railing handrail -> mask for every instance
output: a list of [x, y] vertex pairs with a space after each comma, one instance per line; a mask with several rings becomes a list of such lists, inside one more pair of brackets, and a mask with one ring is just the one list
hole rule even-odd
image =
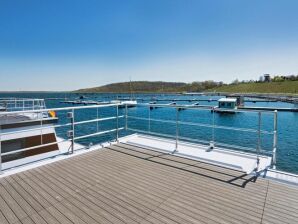
[[[119, 127], [119, 118], [123, 118], [125, 115], [119, 115], [118, 110], [120, 103], [116, 103], [114, 104], [96, 105], [84, 106], [80, 106], [57, 108], [51, 108], [35, 110], [21, 111], [4, 112], [0, 112], [0, 115], [22, 114], [27, 113], [42, 113], [54, 110], [55, 111], [63, 111], [67, 112], [67, 119], [71, 119], [67, 123], [63, 124], [53, 125], [49, 126], [43, 122], [49, 118], [40, 117], [32, 119], [32, 121], [40, 122], [40, 126], [38, 127], [27, 129], [10, 131], [8, 132], [1, 132], [1, 125], [0, 128], [0, 173], [2, 169], [2, 156], [11, 155], [17, 153], [35, 149], [42, 147], [58, 144], [63, 142], [67, 142], [71, 141], [71, 149], [70, 153], [74, 153], [74, 148], [75, 140], [102, 135], [113, 132], [116, 133], [115, 140], [118, 141], [119, 131], [124, 129], [124, 127]], [[2, 136], [8, 135], [16, 133], [24, 133], [28, 131], [40, 131], [41, 135], [41, 144], [36, 145], [31, 147], [23, 148], [8, 152], [2, 153], [1, 150], [1, 144]], [[107, 130], [100, 130], [98, 129], [94, 132], [87, 134], [80, 135], [75, 135], [74, 128], [78, 125], [86, 124], [92, 122], [96, 122], [98, 127], [98, 123], [103, 121], [107, 121], [110, 120], [116, 120], [117, 124], [116, 127], [113, 127]], [[48, 143], [44, 143], [42, 139], [43, 134], [42, 131], [50, 128], [54, 128], [57, 127], [70, 127], [67, 134], [71, 131], [72, 135], [63, 140], [57, 140], [53, 142]], [[88, 119], [81, 121], [75, 121], [74, 111], [84, 109], [91, 109], [90, 108], [97, 109], [97, 113], [96, 118]], [[107, 107], [116, 107], [118, 113], [114, 116], [106, 117], [99, 118], [98, 108], [105, 108]], [[70, 112], [72, 116], [68, 116]]]
[[0, 102], [5, 101], [5, 102], [9, 101], [13, 102], [17, 102], [30, 101], [30, 102], [35, 101], [44, 101], [44, 99], [34, 98], [10, 98], [4, 99], [6, 98], [0, 98]]
[[114, 103], [116, 104], [112, 104], [96, 105], [91, 105], [68, 107], [53, 108], [39, 109], [35, 110], [19, 111], [18, 111], [0, 112], [0, 115], [4, 115], [17, 114], [21, 112], [22, 113], [38, 113], [52, 111], [61, 111], [65, 110], [80, 109], [98, 108], [109, 107], [118, 106], [122, 104], [118, 103]]
[[259, 112], [263, 113], [267, 113], [271, 114], [275, 113], [275, 111], [263, 110], [254, 110], [248, 109], [250, 110], [239, 108], [241, 109], [228, 109], [218, 108], [217, 106], [211, 105], [181, 105], [175, 104], [170, 105], [164, 104], [159, 104], [141, 103], [136, 104], [139, 106], [152, 107], [165, 108], [169, 108], [184, 109], [203, 110], [208, 110], [217, 109], [224, 112], [224, 111], [229, 112], [234, 112], [236, 113], [240, 112], [257, 113]]
[[[119, 105], [124, 106], [120, 103], [113, 103], [109, 104], [99, 105], [78, 106], [54, 108], [20, 111], [0, 112], [0, 115], [7, 115], [33, 113], [42, 113], [52, 111], [65, 111], [69, 113], [67, 117], [67, 123], [63, 124], [54, 125], [50, 127], [68, 127], [71, 135], [64, 141], [71, 141], [72, 152], [73, 152], [75, 140], [99, 135], [111, 132], [116, 132], [115, 140], [118, 141], [119, 131], [124, 129], [137, 131], [137, 129], [133, 129], [128, 126], [127, 118], [132, 118], [141, 119], [140, 117], [128, 116], [128, 104], [125, 105], [125, 115], [119, 115]], [[179, 139], [187, 139], [180, 135], [179, 130], [179, 124], [192, 125], [198, 125], [194, 122], [180, 121], [179, 114], [180, 113], [179, 109], [209, 110], [214, 110], [215, 106], [196, 106], [174, 105], [155, 104], [141, 103], [136, 106], [146, 106], [149, 110], [148, 118], [142, 118], [143, 119], [148, 121], [149, 134], [152, 133], [150, 129], [150, 122], [155, 121], [170, 122], [176, 125], [176, 132], [174, 136], [170, 136], [175, 138], [175, 151], [178, 151]], [[259, 116], [258, 129], [236, 128], [236, 131], [247, 131], [257, 133], [258, 137], [262, 134], [273, 134], [273, 138], [272, 163], [274, 167], [276, 163], [277, 135], [277, 111], [258, 111], [236, 110], [226, 110], [224, 111], [243, 112], [249, 113], [251, 112], [258, 113], [260, 117], [264, 113], [274, 114], [274, 128], [273, 132], [265, 131], [260, 128], [261, 121]], [[150, 107], [167, 108], [174, 108], [176, 113], [175, 120], [151, 119]], [[86, 124], [92, 122], [97, 122], [97, 129], [95, 133], [79, 136], [74, 134], [74, 129], [76, 125]], [[93, 109], [97, 109], [96, 119], [93, 118], [81, 121], [75, 121], [74, 111], [84, 109]], [[106, 108], [108, 107], [116, 107], [116, 115], [99, 119], [98, 108]], [[58, 144], [58, 140], [52, 143], [44, 144], [7, 153], [1, 153], [1, 136], [6, 134], [0, 131], [0, 172], [1, 170], [1, 156], [15, 153], [41, 147], [44, 145], [54, 144]], [[116, 119], [116, 126], [108, 130], [99, 130], [98, 123], [105, 120], [111, 120]], [[33, 119], [33, 121], [40, 122], [40, 127], [35, 129], [41, 131], [41, 144], [42, 142], [42, 131], [49, 127], [42, 123], [47, 119], [43, 117], [39, 117], [38, 119]], [[214, 112], [213, 114], [212, 123], [204, 125], [213, 130], [216, 128], [220, 128], [233, 129], [233, 127], [219, 126], [215, 125], [214, 119]], [[259, 153], [263, 152], [260, 141], [258, 141], [256, 151], [258, 159], [259, 157]], [[125, 117], [125, 127], [119, 127], [119, 118]], [[213, 136], [212, 136], [209, 147], [214, 147], [215, 141]], [[26, 132], [26, 128], [22, 131], [17, 132]], [[217, 142], [218, 146], [221, 142]], [[10, 134], [15, 132], [9, 132]], [[214, 130], [212, 134], [214, 135]]]
[[[168, 105], [162, 104], [142, 103], [137, 106], [144, 106], [149, 108], [148, 118], [143, 118], [139, 117], [129, 116], [127, 112], [127, 106], [124, 108], [126, 109], [125, 116], [126, 121], [125, 124], [126, 130], [137, 131], [137, 129], [129, 128], [127, 118], [148, 120], [148, 134], [152, 133], [150, 121], [169, 122], [176, 125], [176, 135], [167, 135], [175, 139], [175, 148], [173, 152], [178, 151], [178, 144], [179, 138], [184, 138], [181, 136], [179, 136], [179, 124], [192, 125], [204, 126], [212, 129], [212, 136], [209, 142], [209, 149], [213, 149], [215, 145], [215, 140], [214, 131], [216, 128], [233, 130], [238, 131], [246, 131], [256, 133], [258, 138], [255, 151], [256, 155], [257, 163], [257, 171], [259, 168], [259, 161], [260, 153], [266, 150], [262, 150], [261, 143], [261, 134], [273, 135], [272, 160], [272, 165], [275, 169], [276, 162], [277, 140], [277, 110], [273, 111], [261, 110], [254, 110], [228, 109], [218, 109], [219, 112], [234, 112], [257, 113], [258, 117], [257, 129], [237, 128], [222, 126], [215, 125], [215, 119], [214, 115], [216, 111], [217, 107], [213, 106], [189, 106], [173, 104]], [[179, 121], [179, 109], [207, 110], [211, 110], [213, 113], [212, 120], [212, 124], [205, 124], [203, 125], [199, 123]], [[176, 113], [176, 120], [171, 120], [151, 119], [151, 108], [171, 108], [175, 109]], [[273, 131], [267, 131], [261, 129], [262, 121], [262, 114], [274, 114], [274, 124]], [[219, 145], [230, 145], [219, 142], [216, 143]], [[157, 133], [153, 133], [156, 135]], [[239, 146], [243, 148], [245, 147]], [[140, 131], [144, 130], [139, 130]]]
[[[250, 128], [234, 128], [230, 126], [215, 125], [216, 128], [218, 129], [222, 129], [239, 131], [255, 133], [258, 133], [259, 130]], [[179, 120], [180, 125], [181, 124], [197, 126], [211, 128], [213, 127], [213, 124], [201, 123], [194, 122], [182, 121]], [[162, 122], [176, 124], [176, 121], [174, 120], [156, 119], [152, 119], [152, 117], [150, 120], [153, 121], [158, 122]], [[145, 118], [136, 116], [127, 116], [127, 118], [130, 118], [138, 120], [144, 120], [148, 121], [149, 119], [149, 118]], [[260, 133], [263, 134], [270, 134], [270, 135], [274, 134], [274, 131], [270, 131], [262, 130], [261, 128]]]

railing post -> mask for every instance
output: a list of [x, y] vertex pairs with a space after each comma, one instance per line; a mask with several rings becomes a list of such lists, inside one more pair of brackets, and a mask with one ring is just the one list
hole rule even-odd
[[126, 103], [125, 108], [125, 129], [127, 132], [128, 124], [128, 120], [127, 122], [128, 116], [128, 108]]
[[179, 133], [179, 110], [177, 106], [176, 108], [176, 138], [175, 145], [175, 149], [173, 153], [177, 152], [178, 150]]
[[[25, 103], [24, 102], [24, 98], [22, 101], [22, 111], [24, 111]], [[21, 114], [24, 115], [24, 113]]]
[[[43, 143], [43, 113], [41, 113], [40, 116], [41, 116], [40, 119], [40, 129], [41, 127], [40, 131], [41, 141], [41, 146]], [[38, 113], [37, 115], [37, 120], [38, 118]]]
[[214, 149], [215, 143], [215, 110], [213, 106], [212, 108], [212, 134], [211, 141], [210, 141], [208, 150], [210, 151]]
[[[118, 144], [119, 142], [119, 138], [118, 140], [119, 136], [119, 113], [118, 106], [117, 104], [116, 111], [116, 117], [117, 115], [116, 120], [116, 140]], [[126, 105], [127, 107], [127, 104]]]
[[73, 154], [74, 152], [74, 146], [75, 142], [74, 141], [75, 132], [74, 128], [75, 130], [74, 117], [74, 110], [73, 108], [71, 112], [68, 112], [67, 116], [70, 120], [71, 124], [71, 130], [68, 131], [68, 137], [71, 138], [71, 150], [70, 154]]
[[260, 161], [259, 157], [261, 149], [261, 112], [258, 112], [258, 135], [257, 150], [257, 171], [259, 168], [259, 161], [260, 163], [259, 159]]
[[151, 132], [151, 110], [149, 105], [148, 110], [149, 111], [148, 114], [149, 112], [148, 117], [148, 131]]
[[1, 125], [0, 128], [0, 174], [2, 174], [2, 134]]
[[277, 110], [275, 110], [274, 113], [274, 129], [273, 144], [273, 148], [272, 163], [273, 169], [277, 168], [276, 167], [276, 159], [277, 143]]
[[97, 132], [99, 132], [99, 120], [98, 122], [99, 116], [99, 108], [97, 106], [97, 119], [96, 117], [97, 121]]
[[75, 123], [74, 125], [75, 120], [75, 116], [74, 109], [72, 109], [72, 115], [73, 115], [71, 119], [72, 125], [72, 143], [71, 154], [75, 153], [74, 152], [74, 148], [75, 140], [74, 142], [75, 132]]

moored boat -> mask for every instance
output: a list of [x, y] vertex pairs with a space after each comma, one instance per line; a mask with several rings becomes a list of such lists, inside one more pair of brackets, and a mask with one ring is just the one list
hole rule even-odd
[[[29, 157], [35, 156], [42, 160], [44, 154], [47, 154], [52, 152], [59, 151], [59, 145], [54, 143], [57, 142], [55, 130], [54, 126], [58, 120], [54, 111], [44, 112], [40, 112], [40, 109], [46, 109], [43, 100], [37, 99], [16, 99], [12, 101], [10, 100], [6, 100], [5, 104], [9, 106], [1, 113], [0, 118], [1, 140], [1, 144], [2, 162], [7, 164], [6, 168], [13, 166], [22, 164], [27, 162]], [[18, 151], [24, 148], [29, 148], [29, 150], [23, 151]], [[23, 105], [21, 110], [19, 104]], [[34, 106], [34, 110], [26, 110], [33, 108]], [[39, 129], [42, 125], [43, 129]]]

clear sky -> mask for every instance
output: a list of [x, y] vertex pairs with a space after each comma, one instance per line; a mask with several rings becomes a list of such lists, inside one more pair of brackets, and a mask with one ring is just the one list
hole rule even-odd
[[0, 91], [11, 90], [70, 90], [129, 80], [152, 80], [192, 82], [212, 79], [218, 81], [230, 82], [235, 79], [256, 79], [264, 73], [279, 74], [298, 74], [298, 0], [292, 0], [137, 0], [103, 0], [0, 0]]

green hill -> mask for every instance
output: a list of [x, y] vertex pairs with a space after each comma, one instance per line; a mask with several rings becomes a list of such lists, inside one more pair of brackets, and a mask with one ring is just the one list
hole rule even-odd
[[133, 92], [174, 92], [174, 91], [179, 89], [186, 85], [186, 83], [178, 82], [156, 82], [140, 81], [137, 81], [129, 83], [131, 82], [114, 83], [102, 86], [77, 90], [76, 92], [89, 93], [97, 92], [108, 93], [128, 93], [132, 91]]
[[298, 93], [298, 81], [283, 81], [281, 82], [252, 83], [241, 83], [237, 84], [221, 85], [223, 86], [213, 88], [207, 91], [223, 92], [240, 93], [288, 93], [293, 94]]
[[159, 93], [163, 92], [166, 93], [189, 92], [202, 92], [206, 91], [219, 92], [242, 93], [276, 93], [293, 94], [298, 93], [298, 81], [292, 81], [270, 82], [256, 82], [233, 84], [224, 84], [212, 81], [196, 82], [191, 83], [175, 82], [163, 82], [159, 81], [155, 82], [145, 81], [136, 81], [132, 82], [127, 82], [115, 83], [102, 86], [98, 87], [82, 89], [74, 91], [80, 93], [127, 93], [131, 92], [138, 93], [148, 93], [152, 92]]
[[133, 82], [129, 82], [115, 83], [102, 86], [98, 87], [82, 89], [75, 91], [81, 93], [123, 93], [136, 92], [134, 93], [159, 92], [171, 93], [178, 92], [196, 92], [203, 91], [216, 86], [220, 84], [212, 81], [198, 82], [189, 83], [177, 82], [164, 82], [158, 81], [154, 82], [146, 81], [135, 81]]

